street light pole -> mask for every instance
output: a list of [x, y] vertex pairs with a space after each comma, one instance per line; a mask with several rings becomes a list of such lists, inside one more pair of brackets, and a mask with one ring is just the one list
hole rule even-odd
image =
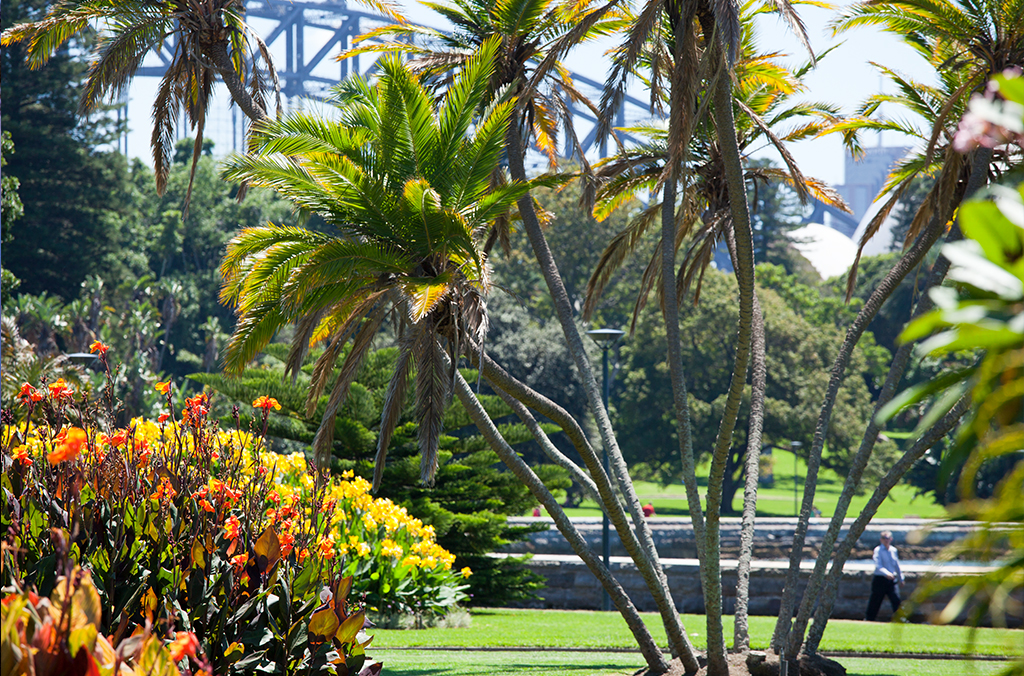
[[[610, 385], [608, 359], [608, 351], [625, 333], [615, 329], [596, 329], [587, 332], [603, 351], [603, 404], [606, 411], [608, 410], [610, 390]], [[610, 570], [610, 527], [609, 518], [606, 510], [602, 509], [602, 554], [604, 566]], [[602, 460], [603, 468], [606, 475], [610, 478], [610, 468], [608, 451], [605, 447]], [[611, 600], [606, 590], [602, 591], [602, 608], [606, 611], [611, 611]]]
[[791, 446], [791, 450], [794, 456], [794, 516], [799, 516], [798, 505], [798, 490], [797, 459], [798, 461], [797, 453], [798, 449], [802, 447], [802, 443], [798, 441], [791, 441], [790, 446]]

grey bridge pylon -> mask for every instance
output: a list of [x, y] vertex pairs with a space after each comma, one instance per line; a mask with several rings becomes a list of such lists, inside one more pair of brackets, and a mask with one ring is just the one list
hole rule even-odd
[[[355, 57], [338, 62], [333, 59], [338, 51], [350, 48], [353, 38], [391, 21], [386, 17], [350, 8], [344, 0], [325, 0], [321, 2], [276, 0], [247, 0], [246, 5], [246, 19], [261, 35], [274, 56], [283, 94], [291, 105], [300, 105], [303, 99], [323, 99], [329, 89], [341, 79], [355, 73], [369, 75], [373, 72], [375, 59]], [[572, 107], [584, 153], [595, 149], [598, 157], [607, 156], [607, 143], [596, 144], [596, 120], [591, 111]], [[651, 119], [649, 104], [628, 95], [617, 112], [614, 126], [619, 127]], [[173, 53], [174, 45], [167, 41], [137, 72], [143, 77], [162, 77]], [[596, 102], [604, 84], [577, 73], [571, 73], [576, 86]], [[567, 159], [570, 154], [569, 144], [564, 144], [563, 154]], [[237, 110], [232, 110], [232, 120], [237, 124]], [[619, 132], [624, 141], [633, 141], [631, 137]], [[579, 133], [589, 128], [588, 134]]]

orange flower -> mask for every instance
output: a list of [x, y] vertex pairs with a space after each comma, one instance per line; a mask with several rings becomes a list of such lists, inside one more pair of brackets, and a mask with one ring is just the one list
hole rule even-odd
[[260, 408], [266, 411], [272, 408], [279, 411], [282, 408], [277, 400], [264, 395], [256, 399], [252, 404], [254, 408]]
[[95, 353], [101, 355], [105, 355], [110, 347], [97, 340], [90, 345], [90, 353]]
[[231, 540], [236, 540], [239, 536], [239, 530], [241, 525], [239, 520], [236, 516], [232, 515], [225, 521], [224, 528], [225, 536]]
[[205, 498], [201, 498], [198, 503], [201, 508], [206, 511], [211, 513], [215, 512], [213, 507]]
[[178, 662], [187, 657], [194, 657], [199, 647], [199, 642], [195, 635], [190, 632], [176, 632], [176, 638], [168, 647], [173, 661]]
[[149, 462], [151, 455], [151, 451], [148, 447], [143, 449], [142, 453], [139, 454], [136, 464], [139, 468], [146, 466]]
[[295, 540], [294, 535], [288, 532], [284, 532], [278, 536], [281, 547], [282, 556], [287, 556], [292, 552]]
[[319, 541], [318, 545], [320, 557], [327, 560], [333, 559], [335, 555], [334, 543], [331, 539], [324, 537]]
[[161, 477], [157, 490], [151, 495], [151, 499], [168, 501], [174, 497], [177, 493], [167, 477]]
[[154, 388], [162, 394], [168, 394], [170, 389], [171, 381], [164, 382], [157, 382]]
[[122, 429], [117, 431], [113, 436], [108, 436], [104, 434], [100, 434], [100, 441], [109, 445], [115, 448], [117, 448], [124, 444], [127, 440], [128, 434], [127, 430]]
[[82, 428], [73, 427], [62, 431], [56, 438], [56, 449], [48, 454], [47, 459], [51, 465], [55, 465], [63, 461], [70, 461], [77, 457], [81, 451], [82, 447], [87, 441], [87, 433]]
[[235, 573], [241, 572], [245, 567], [248, 562], [249, 557], [248, 553], [243, 553], [232, 558], [231, 562], [235, 569]]
[[280, 504], [280, 496], [276, 490], [272, 490], [267, 493], [266, 499], [271, 501], [276, 504]]
[[28, 466], [32, 464], [32, 459], [28, 455], [28, 447], [25, 445], [21, 445], [13, 449], [14, 458], [24, 466]]
[[309, 555], [309, 550], [306, 548], [304, 548], [298, 552], [298, 561], [301, 565]]
[[49, 385], [50, 396], [55, 399], [60, 400], [71, 400], [74, 394], [74, 390], [65, 382], [62, 377], [55, 382]]
[[19, 395], [23, 403], [27, 404], [30, 402], [34, 403], [40, 401], [44, 398], [43, 394], [26, 382], [22, 386]]
[[163, 413], [158, 416], [158, 422], [162, 424], [163, 423], [167, 421], [169, 417], [169, 413]]

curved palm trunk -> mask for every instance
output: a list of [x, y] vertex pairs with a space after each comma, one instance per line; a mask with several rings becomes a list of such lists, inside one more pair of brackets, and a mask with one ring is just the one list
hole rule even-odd
[[[519, 414], [520, 401], [529, 405], [560, 424], [574, 442], [594, 480], [598, 495], [597, 502], [607, 514], [628, 554], [636, 564], [653, 598], [658, 606], [674, 607], [667, 587], [658, 576], [658, 571], [645, 556], [636, 535], [630, 528], [626, 515], [600, 460], [576, 422], [565, 410], [511, 376], [485, 355], [483, 372], [488, 381]], [[688, 636], [682, 631], [682, 640], [686, 648], [685, 654], [696, 654]], [[479, 365], [479, 352], [471, 351], [470, 360]], [[697, 669], [696, 662], [687, 668]]]
[[[714, 94], [714, 118], [719, 147], [722, 154], [736, 244], [736, 273], [740, 301], [734, 369], [714, 452], [708, 481], [706, 519], [707, 577], [710, 583], [705, 592], [708, 634], [708, 676], [728, 673], [722, 624], [722, 606], [719, 532], [722, 492], [726, 464], [745, 383], [750, 352], [753, 317], [754, 273], [750, 222], [741, 162], [733, 115], [731, 81], [727, 72], [722, 72], [717, 79]], [[726, 68], [724, 56], [716, 39], [715, 44], [719, 62]]]
[[[794, 539], [781, 607], [771, 645], [776, 650], [798, 644], [797, 639], [789, 640], [796, 600], [796, 589], [806, 533], [812, 508], [822, 450], [836, 396], [845, 374], [847, 364], [863, 332], [883, 304], [907, 274], [921, 262], [942, 233], [945, 219], [937, 219], [931, 223], [914, 244], [889, 272], [865, 303], [849, 330], [834, 363], [807, 464], [807, 474], [801, 512], [794, 535]], [[965, 195], [970, 196], [984, 183], [992, 151], [984, 148], [976, 151]], [[819, 557], [827, 563], [830, 553], [823, 550]], [[820, 586], [822, 571], [816, 578]], [[808, 592], [805, 597], [814, 595]]]
[[602, 500], [595, 482], [587, 475], [576, 464], [557, 449], [532, 415], [522, 403], [500, 388], [495, 387], [496, 393], [513, 411], [527, 427], [548, 458], [568, 472], [571, 479], [580, 485], [587, 497], [593, 500], [607, 513], [609, 510]]
[[460, 373], [456, 372], [455, 393], [484, 437], [502, 460], [544, 506], [555, 521], [556, 526], [578, 555], [599, 580], [629, 627], [650, 670], [656, 673], [667, 672], [668, 665], [628, 596], [599, 558], [588, 546], [556, 500], [536, 475], [505, 441]]
[[[593, 413], [617, 483], [628, 508], [648, 565], [655, 569], [662, 591], [652, 590], [668, 635], [672, 653], [680, 657], [688, 670], [697, 668], [697, 662], [669, 593], [667, 579], [661, 566], [655, 545], [617, 442], [579, 332], [574, 321], [573, 311], [565, 288], [535, 212], [532, 195], [528, 194], [518, 200], [521, 218], [549, 290], [568, 348], [581, 377], [590, 407]], [[518, 123], [514, 121], [509, 127], [507, 148], [511, 177], [516, 180], [527, 180], [523, 158], [524, 150]]]
[[815, 655], [835, 603], [844, 565], [855, 545], [879, 507], [899, 480], [924, 454], [931, 447], [954, 428], [970, 407], [970, 393], [966, 395], [897, 461], [882, 480], [852, 526], [838, 550], [821, 594], [804, 650], [808, 654]]
[[[821, 545], [817, 561], [809, 579], [788, 641], [787, 654], [796, 655], [800, 653], [808, 622], [819, 600], [818, 593], [824, 580], [828, 563], [853, 497], [859, 487], [863, 472], [869, 460], [881, 429], [874, 419], [878, 411], [892, 399], [908, 365], [914, 347], [911, 342], [900, 346], [895, 355], [857, 452], [854, 456], [834, 513]], [[929, 311], [933, 306], [928, 290], [941, 284], [949, 268], [949, 261], [941, 255], [934, 263], [913, 316], [915, 318]], [[985, 155], [991, 156], [989, 152], [975, 157], [970, 180], [964, 196], [972, 195], [980, 186], [989, 165]], [[936, 215], [930, 227], [935, 227], [948, 221], [953, 207], [952, 203], [944, 213]], [[961, 238], [958, 225], [954, 225], [945, 241], [955, 241]], [[837, 558], [833, 564], [841, 569], [845, 559], [841, 561]]]
[[752, 555], [762, 437], [766, 380], [766, 356], [764, 318], [759, 302], [755, 293], [753, 307], [754, 320], [752, 338], [753, 357], [751, 380], [752, 384], [751, 407], [748, 431], [745, 473], [744, 502], [741, 523], [740, 548], [737, 571], [736, 602], [734, 616], [734, 630], [733, 651], [745, 653], [749, 651], [748, 613], [750, 567]]
[[265, 109], [255, 102], [238, 76], [233, 65], [225, 42], [217, 41], [208, 46], [205, 51], [206, 55], [217, 68], [217, 70], [229, 91], [232, 99], [243, 113], [254, 123], [268, 119], [268, 115]]

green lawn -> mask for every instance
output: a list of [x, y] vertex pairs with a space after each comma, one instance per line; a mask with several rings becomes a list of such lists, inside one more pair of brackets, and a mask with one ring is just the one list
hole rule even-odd
[[[514, 652], [402, 651], [375, 650], [371, 648], [370, 653], [373, 658], [384, 663], [384, 673], [394, 676], [461, 676], [486, 675], [545, 676], [556, 673], [566, 676], [588, 676], [592, 674], [629, 676], [643, 665], [638, 653], [619, 653]], [[841, 662], [847, 669], [848, 676], [971, 676], [992, 676], [1005, 668], [1005, 663], [997, 662], [965, 661], [952, 663], [944, 660], [913, 660], [842, 658]]]
[[[759, 487], [757, 515], [762, 516], [794, 516], [794, 455], [788, 451], [776, 450], [772, 453], [775, 458], [774, 472], [775, 482], [772, 488]], [[915, 496], [915, 490], [909, 486], [901, 484], [895, 487], [878, 511], [876, 518], [904, 518], [910, 516], [925, 518], [944, 518], [947, 514], [945, 508], [928, 498]], [[684, 488], [681, 483], [665, 487], [652, 482], [636, 481], [635, 485], [641, 504], [652, 503], [658, 516], [685, 516], [689, 514]], [[843, 486], [844, 479], [833, 471], [821, 468], [815, 496], [815, 504], [825, 517], [831, 517]], [[599, 516], [600, 512], [592, 501], [584, 501], [580, 507], [565, 510], [569, 516]], [[805, 462], [798, 458], [796, 464], [798, 505], [802, 498], [806, 468]], [[855, 516], [869, 499], [870, 493], [854, 497], [849, 512]], [[742, 509], [742, 486], [734, 498], [734, 510]], [[706, 485], [706, 476], [700, 476], [698, 481], [702, 488]], [[708, 471], [706, 465], [698, 470]]]
[[[632, 648], [636, 646], [621, 616], [612, 612], [501, 609], [473, 609], [470, 627], [457, 629], [391, 630], [373, 629], [375, 647], [522, 647], [555, 648]], [[820, 647], [822, 651], [893, 653], [900, 652], [939, 654], [962, 652], [969, 632], [966, 628], [923, 625], [902, 625], [835, 620], [830, 622]], [[1024, 647], [1024, 630], [979, 629], [971, 653], [982, 655], [1019, 655]], [[766, 649], [774, 626], [774, 617], [750, 617], [751, 646], [756, 649]], [[704, 616], [684, 615], [683, 622], [695, 645], [705, 646]], [[667, 645], [664, 629], [657, 613], [645, 613], [643, 617], [656, 641], [662, 646]], [[731, 643], [732, 616], [725, 616], [726, 634]]]

